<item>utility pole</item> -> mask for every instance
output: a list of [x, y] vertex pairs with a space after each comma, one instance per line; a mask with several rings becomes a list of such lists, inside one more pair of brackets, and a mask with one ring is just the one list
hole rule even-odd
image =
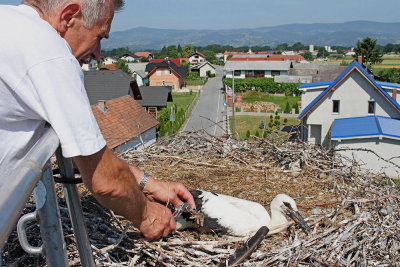
[[234, 86], [235, 86], [234, 82], [235, 70], [233, 70], [232, 73], [232, 130], [233, 138], [235, 138], [235, 91]]

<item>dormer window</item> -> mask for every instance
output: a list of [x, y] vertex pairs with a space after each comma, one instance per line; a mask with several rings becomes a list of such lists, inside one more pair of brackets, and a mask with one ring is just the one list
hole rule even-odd
[[340, 111], [340, 100], [333, 100], [333, 113], [339, 113]]
[[368, 114], [375, 114], [375, 101], [368, 101]]

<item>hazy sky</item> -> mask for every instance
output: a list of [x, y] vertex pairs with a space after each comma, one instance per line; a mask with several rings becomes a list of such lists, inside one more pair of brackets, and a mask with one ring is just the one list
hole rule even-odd
[[[199, 1], [191, 0], [125, 0], [126, 8], [115, 16], [111, 32], [119, 31], [141, 26], [154, 28], [177, 29], [223, 29], [248, 28], [295, 23], [323, 23], [342, 22], [358, 20], [366, 20], [382, 22], [400, 22], [400, 0], [279, 0], [203, 0]], [[0, 0], [0, 4], [19, 4], [20, 0]]]

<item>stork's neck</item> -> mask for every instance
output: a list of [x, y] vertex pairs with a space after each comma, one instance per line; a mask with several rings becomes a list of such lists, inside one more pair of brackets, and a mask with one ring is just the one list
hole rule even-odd
[[288, 220], [287, 220], [285, 215], [281, 212], [274, 209], [271, 209], [271, 218], [267, 226], [269, 229], [268, 235], [280, 232], [288, 228], [289, 224]]

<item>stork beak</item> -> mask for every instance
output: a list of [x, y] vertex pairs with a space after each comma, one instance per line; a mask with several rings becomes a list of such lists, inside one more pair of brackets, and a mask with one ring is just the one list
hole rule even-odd
[[312, 230], [308, 225], [306, 221], [304, 219], [299, 213], [298, 211], [295, 211], [291, 209], [288, 209], [288, 211], [287, 215], [291, 218], [297, 223], [298, 223], [303, 230], [307, 232], [311, 232]]

